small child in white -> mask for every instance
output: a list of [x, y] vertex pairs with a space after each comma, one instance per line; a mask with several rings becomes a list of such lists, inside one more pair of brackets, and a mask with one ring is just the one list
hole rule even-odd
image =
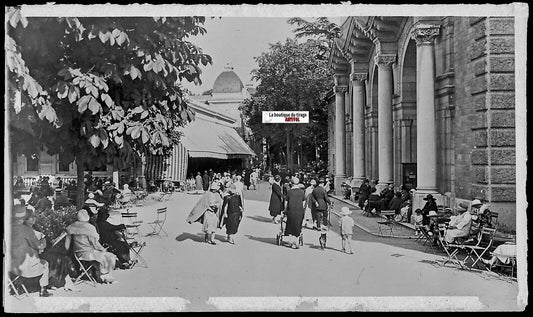
[[355, 225], [354, 220], [349, 216], [352, 212], [350, 211], [348, 207], [342, 207], [340, 213], [342, 216], [339, 222], [340, 227], [340, 231], [342, 239], [342, 251], [350, 254], [354, 254], [352, 250], [351, 243], [352, 236], [353, 232], [353, 228]]
[[415, 236], [417, 236], [421, 234], [421, 229], [420, 229], [423, 225], [423, 217], [421, 209], [416, 209], [415, 212], [415, 214], [413, 218], [415, 227]]

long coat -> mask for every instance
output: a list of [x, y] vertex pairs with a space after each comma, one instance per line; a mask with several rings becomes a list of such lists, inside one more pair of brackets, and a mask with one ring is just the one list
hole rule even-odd
[[[318, 186], [312, 190], [311, 196], [312, 206], [314, 206], [316, 211], [322, 211], [327, 210], [327, 206], [330, 202], [325, 189], [321, 186]], [[317, 205], [318, 202], [318, 207]]]
[[303, 203], [305, 200], [305, 195], [303, 189], [293, 187], [288, 191], [287, 196], [287, 204], [285, 212], [287, 216], [287, 221], [285, 231], [286, 235], [300, 236], [303, 221], [305, 212], [304, 211]]
[[284, 200], [281, 188], [277, 183], [273, 183], [272, 186], [272, 192], [270, 200], [269, 207], [270, 214], [273, 218], [274, 217], [280, 214], [283, 209], [283, 204]]
[[21, 224], [16, 224], [12, 226], [11, 235], [11, 258], [9, 271], [24, 277], [35, 277], [43, 274], [45, 267], [43, 262], [39, 257], [39, 251], [42, 244], [36, 237], [35, 233], [29, 226]]

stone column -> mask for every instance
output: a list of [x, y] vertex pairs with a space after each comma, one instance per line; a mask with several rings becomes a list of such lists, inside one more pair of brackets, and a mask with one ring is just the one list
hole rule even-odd
[[365, 88], [364, 83], [367, 78], [367, 73], [353, 73], [349, 76], [352, 83], [352, 102], [353, 116], [352, 148], [353, 172], [354, 185], [360, 186], [365, 177], [365, 116], [364, 112], [365, 108]]
[[410, 36], [416, 41], [417, 51], [417, 185], [415, 202], [423, 205], [422, 197], [430, 193], [434, 196], [438, 197], [437, 192], [437, 143], [435, 117], [435, 61], [434, 40], [439, 34], [440, 26], [429, 24], [419, 24], [414, 26]]
[[334, 89], [335, 93], [335, 131], [334, 135], [335, 139], [335, 190], [336, 194], [340, 191], [340, 187], [341, 183], [345, 180], [346, 176], [345, 171], [345, 133], [345, 95], [347, 91], [347, 85], [336, 85]]
[[393, 183], [393, 148], [392, 143], [393, 139], [392, 130], [393, 132], [392, 113], [392, 95], [393, 91], [392, 82], [392, 63], [394, 63], [396, 58], [394, 54], [381, 54], [374, 57], [378, 68], [378, 168], [379, 178], [377, 189], [379, 193], [386, 185]]

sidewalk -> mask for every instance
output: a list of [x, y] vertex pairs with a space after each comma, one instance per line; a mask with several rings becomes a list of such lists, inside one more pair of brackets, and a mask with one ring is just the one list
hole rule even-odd
[[[382, 221], [386, 219], [386, 216], [377, 217], [373, 216], [369, 217], [361, 215], [362, 210], [356, 203], [350, 200], [345, 199], [341, 196], [335, 195], [328, 195], [339, 202], [341, 202], [340, 206], [346, 205], [353, 211], [352, 215], [351, 215], [355, 222], [356, 226], [368, 233], [376, 236], [385, 237], [392, 237], [388, 234], [389, 230], [384, 230], [387, 234], [380, 234], [378, 226], [378, 221]], [[395, 223], [392, 228], [393, 232], [393, 238], [416, 239], [414, 228], [413, 224], [407, 223]], [[332, 211], [339, 217], [338, 211]]]

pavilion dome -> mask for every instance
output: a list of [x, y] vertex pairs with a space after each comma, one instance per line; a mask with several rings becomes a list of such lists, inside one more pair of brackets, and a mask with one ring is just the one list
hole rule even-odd
[[212, 93], [241, 93], [244, 86], [237, 74], [233, 71], [233, 67], [228, 63], [225, 68], [225, 69], [216, 79], [213, 86]]

